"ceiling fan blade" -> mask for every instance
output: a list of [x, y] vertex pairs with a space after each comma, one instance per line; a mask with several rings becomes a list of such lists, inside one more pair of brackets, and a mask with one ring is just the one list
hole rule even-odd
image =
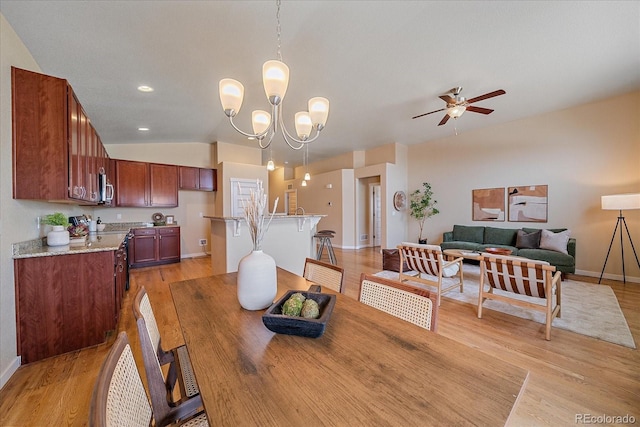
[[447, 114], [445, 114], [445, 115], [438, 125], [439, 126], [443, 125], [449, 120], [450, 116]]
[[414, 119], [428, 115], [434, 113], [446, 110], [444, 108], [442, 109], [437, 110], [422, 114], [412, 117], [412, 119]]
[[473, 106], [467, 106], [465, 111], [469, 111], [482, 114], [489, 114], [493, 112], [495, 110], [491, 109]]
[[455, 104], [456, 102], [456, 100], [450, 96], [448, 95], [442, 95], [438, 97], [448, 104]]
[[504, 90], [500, 89], [474, 98], [468, 99], [467, 101], [469, 104], [483, 100], [505, 94], [506, 93]]

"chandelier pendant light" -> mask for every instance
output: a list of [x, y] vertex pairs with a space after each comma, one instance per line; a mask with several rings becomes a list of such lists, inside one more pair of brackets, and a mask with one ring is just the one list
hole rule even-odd
[[276, 133], [281, 129], [284, 140], [292, 149], [299, 150], [307, 144], [316, 140], [325, 126], [329, 111], [329, 102], [326, 98], [320, 97], [311, 98], [308, 102], [308, 111], [299, 112], [295, 114], [295, 127], [297, 138], [291, 135], [284, 125], [282, 117], [282, 103], [287, 90], [289, 79], [289, 67], [282, 62], [281, 48], [280, 0], [277, 0], [277, 60], [269, 60], [263, 64], [263, 84], [267, 98], [271, 106], [271, 113], [261, 110], [252, 111], [252, 123], [253, 133], [245, 132], [238, 128], [233, 120], [239, 112], [242, 105], [244, 94], [244, 87], [239, 81], [228, 78], [219, 81], [219, 96], [224, 111], [234, 129], [245, 136], [257, 139], [261, 148], [265, 149], [269, 147]]

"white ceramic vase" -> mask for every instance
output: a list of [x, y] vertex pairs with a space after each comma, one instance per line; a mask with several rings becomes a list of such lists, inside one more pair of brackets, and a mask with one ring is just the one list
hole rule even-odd
[[70, 237], [69, 233], [64, 226], [58, 225], [54, 225], [51, 230], [47, 235], [47, 246], [59, 246], [68, 245], [70, 241]]
[[261, 310], [267, 308], [272, 304], [277, 292], [277, 277], [275, 260], [261, 250], [254, 250], [240, 260], [238, 267], [237, 282], [237, 289], [238, 301], [243, 308], [249, 310]]

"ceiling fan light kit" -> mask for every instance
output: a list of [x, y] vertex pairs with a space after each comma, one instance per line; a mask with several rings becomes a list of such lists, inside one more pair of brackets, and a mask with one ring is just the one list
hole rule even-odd
[[438, 124], [438, 126], [444, 125], [450, 118], [456, 119], [460, 117], [467, 111], [487, 115], [493, 112], [494, 110], [486, 108], [469, 105], [486, 99], [505, 94], [506, 92], [501, 89], [476, 97], [467, 100], [466, 98], [459, 95], [462, 90], [462, 87], [455, 87], [449, 91], [449, 93], [439, 96], [446, 104], [447, 107], [412, 117], [414, 119], [438, 112], [445, 111], [446, 113], [442, 119]]

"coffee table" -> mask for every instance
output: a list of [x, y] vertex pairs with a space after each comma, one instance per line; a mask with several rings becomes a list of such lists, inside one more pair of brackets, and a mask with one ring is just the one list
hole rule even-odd
[[459, 249], [443, 249], [443, 254], [451, 259], [456, 258], [462, 257], [462, 258], [471, 260], [480, 261], [481, 257], [481, 253], [476, 251], [467, 250]]

